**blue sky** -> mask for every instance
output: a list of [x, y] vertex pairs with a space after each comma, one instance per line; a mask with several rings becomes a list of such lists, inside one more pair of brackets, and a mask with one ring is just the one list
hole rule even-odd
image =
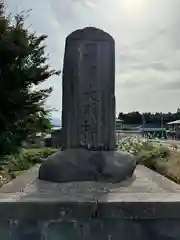
[[[116, 112], [123, 111], [123, 112], [134, 111], [175, 111], [180, 105], [180, 13], [179, 15], [180, 4], [180, 0], [78, 0], [7, 0], [8, 10], [16, 13], [25, 10], [32, 9], [30, 16], [26, 22], [27, 26], [31, 24], [31, 29], [35, 30], [39, 33], [48, 35], [47, 46], [47, 52], [50, 53], [50, 61], [53, 67], [60, 69], [63, 67], [63, 60], [65, 37], [75, 29], [87, 26], [94, 26], [102, 29], [108, 32], [114, 37], [116, 44]], [[62, 82], [62, 76], [49, 79], [42, 87], [53, 86], [54, 90], [47, 102], [48, 105], [58, 110], [53, 113], [53, 117], [61, 118], [62, 92], [61, 86]]]

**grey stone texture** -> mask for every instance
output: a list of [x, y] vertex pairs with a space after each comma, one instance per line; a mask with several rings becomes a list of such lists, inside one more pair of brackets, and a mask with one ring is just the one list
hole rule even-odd
[[[134, 177], [120, 183], [84, 182], [53, 183], [39, 180], [34, 176], [38, 174], [38, 167], [34, 168], [16, 179], [10, 184], [5, 185], [0, 191], [0, 240], [24, 240], [28, 239], [39, 240], [72, 240], [76, 239], [91, 240], [120, 240], [180, 240], [180, 186], [152, 171], [142, 166], [138, 166], [135, 170]], [[22, 182], [24, 178], [26, 183]]]
[[78, 149], [68, 149], [64, 151], [59, 151], [48, 158], [41, 166], [39, 172], [39, 179], [47, 181], [58, 182], [84, 181], [99, 181], [120, 182], [124, 180], [128, 177], [131, 177], [136, 166], [135, 157], [125, 152], [105, 151], [92, 151], [84, 149]]
[[89, 181], [103, 181], [119, 182], [132, 175], [136, 165], [135, 157], [130, 154], [121, 152], [115, 152], [116, 148], [115, 111], [115, 91], [114, 87], [115, 83], [115, 48], [114, 39], [107, 33], [99, 29], [91, 27], [88, 27], [83, 29], [77, 30], [70, 34], [66, 39], [63, 74], [63, 97], [62, 120], [62, 134], [64, 141], [64, 151], [56, 153], [48, 158], [42, 165], [39, 172], [39, 179], [54, 182]]
[[99, 29], [91, 27], [88, 27], [83, 29], [77, 30], [70, 34], [66, 39], [63, 74], [63, 90], [62, 125], [64, 140], [64, 148], [74, 148], [85, 147], [89, 149], [96, 149], [101, 148], [104, 150], [114, 150], [116, 145], [115, 138], [115, 97], [114, 93], [115, 79], [115, 50], [114, 39], [107, 33]]

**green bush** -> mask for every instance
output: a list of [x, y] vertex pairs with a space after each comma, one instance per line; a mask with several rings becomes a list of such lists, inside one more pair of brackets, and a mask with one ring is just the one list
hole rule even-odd
[[169, 148], [164, 146], [160, 143], [156, 143], [156, 144], [148, 140], [145, 141], [138, 138], [131, 137], [127, 137], [129, 138], [124, 139], [119, 145], [118, 149], [124, 151], [128, 152], [136, 156], [137, 156], [137, 162], [138, 164], [142, 164], [152, 169], [156, 170], [157, 162], [160, 161], [166, 161], [166, 159], [168, 156], [170, 152]]
[[146, 151], [143, 151], [139, 153], [138, 158], [139, 161], [137, 162], [140, 164], [142, 164], [152, 169], [156, 168], [155, 167], [156, 159], [154, 156], [156, 155], [154, 153], [149, 151], [150, 152]]
[[168, 147], [162, 146], [159, 148], [159, 153], [162, 158], [167, 158], [165, 157], [169, 156], [170, 152], [170, 149]]
[[18, 153], [10, 155], [5, 156], [0, 162], [0, 187], [4, 184], [10, 181], [14, 178], [19, 175], [25, 170], [27, 170], [34, 165], [40, 163], [50, 155], [51, 155], [57, 151], [59, 151], [57, 149], [47, 148], [43, 148], [41, 149], [23, 149]]
[[41, 149], [23, 149], [19, 154], [11, 155], [10, 157], [9, 155], [7, 160], [10, 160], [7, 162], [9, 162], [7, 166], [9, 172], [16, 171], [21, 171], [29, 169], [31, 167], [36, 164], [40, 163], [44, 160], [50, 155], [51, 155], [57, 151], [57, 149], [49, 148], [43, 148]]

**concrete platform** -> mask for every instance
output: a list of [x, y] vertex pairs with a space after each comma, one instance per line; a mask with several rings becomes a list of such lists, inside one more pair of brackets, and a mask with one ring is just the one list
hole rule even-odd
[[109, 183], [87, 182], [61, 183], [52, 183], [44, 181], [37, 179], [39, 166], [37, 165], [15, 179], [9, 183], [0, 188], [0, 193], [20, 193], [23, 199], [26, 195], [26, 197], [37, 197], [43, 194], [48, 195], [59, 195], [75, 193], [82, 194], [93, 194], [108, 193], [110, 197], [111, 193], [124, 193], [137, 193], [135, 194], [144, 193], [180, 193], [180, 185], [177, 184], [171, 181], [159, 174], [143, 166], [139, 165], [136, 167], [133, 178], [120, 183], [113, 184]]
[[180, 186], [152, 171], [142, 166], [137, 166], [133, 178], [118, 184], [90, 182], [82, 182], [58, 184], [41, 181], [37, 179], [38, 165], [0, 189], [0, 239], [43, 239], [47, 240], [66, 239], [84, 239], [127, 240], [131, 239], [135, 240], [164, 239], [171, 239], [180, 240]]

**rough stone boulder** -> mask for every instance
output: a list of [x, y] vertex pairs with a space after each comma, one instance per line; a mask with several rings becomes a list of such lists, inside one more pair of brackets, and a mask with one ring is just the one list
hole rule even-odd
[[67, 149], [64, 151], [59, 151], [48, 158], [41, 166], [39, 172], [39, 179], [47, 181], [56, 182], [62, 182], [85, 181], [95, 181], [116, 182], [120, 182], [124, 180], [129, 177], [131, 177], [136, 166], [136, 161], [134, 156], [130, 154], [125, 152], [107, 151], [92, 151], [84, 149]]

